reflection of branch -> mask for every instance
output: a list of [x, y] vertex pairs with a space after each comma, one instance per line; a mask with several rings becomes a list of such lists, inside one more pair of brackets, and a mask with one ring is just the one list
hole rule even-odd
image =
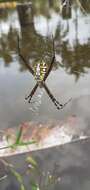
[[77, 3], [79, 7], [80, 7], [84, 14], [88, 14], [87, 13], [83, 7], [80, 2], [80, 0], [76, 0]]

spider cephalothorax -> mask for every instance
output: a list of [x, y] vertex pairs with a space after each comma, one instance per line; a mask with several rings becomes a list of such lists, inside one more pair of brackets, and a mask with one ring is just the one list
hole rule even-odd
[[57, 109], [61, 109], [72, 99], [67, 100], [69, 101], [63, 104], [63, 105], [57, 101], [55, 97], [52, 94], [45, 83], [45, 82], [51, 71], [55, 60], [55, 55], [54, 40], [53, 41], [53, 53], [49, 67], [47, 65], [44, 61], [44, 59], [42, 59], [42, 60], [35, 63], [34, 68], [30, 66], [26, 60], [23, 56], [20, 51], [19, 40], [19, 35], [18, 38], [18, 47], [19, 55], [22, 60], [30, 72], [34, 77], [36, 81], [36, 84], [30, 93], [25, 99], [28, 100], [29, 104], [30, 103], [33, 96], [39, 85], [40, 88], [44, 88], [47, 93], [52, 101], [56, 107]]

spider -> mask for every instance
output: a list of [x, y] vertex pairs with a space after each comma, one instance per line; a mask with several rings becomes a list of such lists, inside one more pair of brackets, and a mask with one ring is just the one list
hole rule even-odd
[[[33, 88], [30, 93], [26, 98], [25, 96], [25, 100], [28, 100], [28, 103], [31, 103], [31, 100], [38, 87], [43, 88], [44, 88], [47, 93], [54, 104], [58, 110], [62, 109], [71, 99], [69, 99], [66, 103], [62, 104], [58, 102], [51, 92], [47, 86], [45, 82], [51, 71], [55, 60], [55, 56], [54, 39], [53, 40], [53, 54], [50, 64], [49, 68], [47, 69], [46, 63], [42, 60], [41, 62], [37, 62], [37, 63], [34, 69], [30, 66], [30, 63], [29, 65], [26, 59], [25, 59], [21, 53], [20, 48], [20, 44], [19, 35], [18, 37], [18, 51], [19, 55], [23, 62], [26, 66], [30, 72], [34, 77], [36, 80], [37, 81], [35, 86]], [[42, 66], [42, 70], [41, 68]]]

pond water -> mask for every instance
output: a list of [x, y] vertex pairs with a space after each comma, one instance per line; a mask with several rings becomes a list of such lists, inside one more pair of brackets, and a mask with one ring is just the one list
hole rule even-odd
[[[0, 128], [3, 129], [16, 126], [23, 122], [32, 120], [35, 121], [45, 122], [51, 120], [62, 120], [71, 115], [75, 115], [84, 119], [88, 127], [90, 124], [90, 5], [89, 1], [80, 1], [81, 4], [78, 4], [78, 1], [73, 1], [69, 8], [62, 7], [62, 5], [59, 0], [46, 0], [43, 7], [42, 1], [34, 0], [28, 3], [22, 4], [15, 3], [13, 8], [0, 8]], [[47, 151], [42, 155], [42, 152], [37, 153], [36, 157], [40, 162], [41, 167], [47, 167], [52, 159], [51, 170], [53, 170], [54, 162], [59, 164], [61, 168], [59, 172], [63, 179], [61, 183], [49, 188], [53, 189], [70, 190], [81, 190], [79, 189], [90, 190], [90, 168], [87, 168], [90, 164], [89, 158], [90, 154], [90, 149], [88, 145], [89, 143], [67, 146], [61, 149], [61, 151], [58, 149]], [[34, 70], [34, 64], [38, 62], [42, 59], [47, 63], [47, 67], [49, 67], [52, 59], [53, 49], [53, 40], [54, 38], [55, 58], [52, 70], [47, 78], [45, 82], [53, 95], [62, 105], [71, 98], [73, 99], [61, 110], [58, 110], [47, 93], [45, 89], [39, 87], [33, 96], [30, 104], [25, 98], [32, 90], [36, 83], [35, 79], [28, 70], [19, 56], [18, 41], [18, 35], [20, 38], [20, 48], [23, 56]], [[19, 189], [12, 181], [5, 189]], [[2, 183], [1, 190], [5, 188]], [[73, 183], [76, 183], [76, 187], [73, 187]], [[17, 161], [16, 158], [11, 160]], [[83, 151], [87, 146], [87, 150]], [[86, 168], [82, 165], [86, 164]], [[86, 177], [84, 173], [88, 173]]]
[[[67, 15], [63, 18], [65, 16], [60, 14], [59, 6], [59, 2], [50, 4], [47, 0], [44, 7], [40, 2], [37, 7], [37, 3], [34, 3], [27, 8], [27, 6], [24, 8], [2, 10], [0, 14], [0, 121], [2, 128], [10, 126], [15, 126], [21, 122], [28, 120], [46, 120], [54, 118], [55, 119], [61, 119], [72, 113], [75, 114], [80, 114], [79, 109], [77, 113], [77, 111], [73, 105], [73, 100], [79, 98], [82, 96], [90, 95], [89, 80], [90, 82], [90, 55], [89, 51], [90, 29], [90, 17], [89, 13], [85, 14], [74, 3], [72, 6], [71, 15]], [[45, 58], [48, 54], [48, 64], [50, 63], [52, 56], [52, 34], [55, 41], [55, 48], [56, 62], [53, 67], [53, 68], [46, 81], [48, 87], [57, 100], [62, 104], [66, 102], [70, 97], [72, 100], [63, 110], [58, 111], [44, 90], [43, 89], [43, 93], [41, 93], [42, 89], [37, 91], [33, 97], [33, 101], [39, 102], [37, 106], [33, 104], [28, 104], [25, 100], [25, 96], [30, 93], [35, 84], [35, 79], [26, 69], [24, 65], [20, 59], [17, 46], [17, 36], [18, 32], [20, 37], [21, 50], [24, 57], [32, 64], [37, 60], [41, 60], [43, 53]], [[86, 106], [90, 107], [87, 102]], [[26, 8], [26, 12], [22, 11]], [[19, 14], [21, 10], [22, 14]], [[40, 97], [39, 94], [42, 94]]]

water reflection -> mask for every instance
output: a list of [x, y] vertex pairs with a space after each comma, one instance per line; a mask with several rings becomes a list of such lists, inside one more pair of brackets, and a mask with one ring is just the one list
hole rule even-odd
[[[26, 68], [20, 59], [18, 62], [17, 39], [17, 33], [19, 33], [21, 38], [21, 47], [22, 53], [25, 58], [33, 67], [34, 63], [38, 62], [43, 54], [48, 56], [44, 56], [49, 68], [51, 59], [52, 49], [52, 42], [50, 38], [52, 32], [55, 40], [55, 45], [56, 61], [53, 65], [53, 71], [48, 79], [48, 83], [53, 90], [55, 89], [56, 96], [59, 97], [59, 95], [63, 97], [69, 96], [69, 97], [73, 95], [74, 100], [73, 100], [70, 108], [61, 112], [57, 113], [52, 106], [48, 104], [48, 100], [44, 98], [44, 100], [40, 109], [40, 115], [38, 120], [43, 120], [44, 116], [42, 115], [46, 114], [47, 118], [61, 119], [67, 115], [76, 114], [84, 118], [85, 118], [85, 124], [87, 121], [89, 129], [90, 117], [89, 103], [90, 97], [85, 95], [90, 95], [90, 78], [89, 74], [90, 64], [90, 55], [89, 51], [90, 47], [90, 1], [80, 0], [81, 6], [77, 6], [76, 1], [72, 1], [71, 8], [67, 9], [62, 7], [62, 1], [56, 0], [46, 0], [43, 7], [43, 0], [33, 0], [33, 4], [29, 6], [29, 10], [27, 11], [27, 7], [25, 8], [28, 13], [26, 16], [21, 4], [21, 7], [23, 14], [22, 18], [19, 17], [20, 14], [18, 9], [0, 9], [0, 78], [0, 123], [2, 128], [7, 128], [7, 126], [15, 126], [24, 121], [33, 119], [37, 119], [27, 108], [23, 101], [24, 97], [21, 97], [27, 89], [29, 83], [31, 89], [33, 85], [32, 78], [28, 79]], [[73, 183], [76, 179], [77, 185], [77, 189], [82, 187], [84, 189], [90, 188], [89, 179], [90, 174], [89, 169], [90, 162], [89, 155], [89, 148], [88, 143], [80, 145], [80, 144], [68, 146], [68, 150], [66, 149], [58, 149], [58, 156], [57, 153], [57, 149], [53, 150], [52, 155], [49, 149], [47, 155], [41, 152], [40, 159], [40, 167], [41, 169], [41, 164], [48, 168], [51, 162], [53, 168], [55, 162], [60, 162], [60, 176], [62, 175], [64, 181], [51, 189], [74, 189]], [[17, 186], [11, 182], [7, 183], [7, 187], [1, 187], [1, 189], [17, 189]], [[81, 179], [77, 182], [77, 175]], [[12, 75], [17, 71], [17, 76]], [[74, 78], [78, 82], [75, 84]], [[81, 94], [86, 96], [81, 98]], [[2, 78], [2, 69], [4, 74]], [[7, 71], [6, 65], [9, 69]], [[24, 23], [22, 25], [22, 19]], [[21, 162], [21, 156], [20, 158], [20, 164]], [[79, 170], [82, 171], [79, 174]], [[48, 111], [50, 109], [51, 113]], [[48, 40], [45, 39], [48, 37]], [[61, 92], [59, 89], [60, 86]], [[82, 146], [82, 149], [79, 148]], [[59, 158], [59, 161], [56, 160]], [[50, 161], [53, 159], [53, 162]], [[54, 81], [54, 77], [56, 77]]]
[[[51, 102], [49, 104], [47, 96], [43, 94], [44, 90], [41, 94], [42, 89], [40, 89], [40, 94], [36, 98], [39, 88], [33, 97], [32, 101], [41, 102], [41, 99], [38, 100], [38, 97], [42, 96], [42, 105], [39, 104], [38, 117], [34, 114], [36, 113], [35, 108], [33, 113], [31, 109], [35, 104], [30, 105], [24, 103], [24, 95], [28, 88], [32, 89], [35, 84], [32, 75], [28, 75], [27, 71], [28, 71], [27, 67], [23, 63], [21, 59], [19, 61], [17, 42], [17, 33], [20, 37], [20, 41], [21, 51], [23, 56], [34, 69], [35, 64], [41, 60], [41, 57], [47, 65], [47, 68], [49, 68], [51, 60], [52, 52], [52, 43], [51, 34], [53, 34], [55, 43], [55, 55], [56, 59], [53, 65], [52, 71], [47, 79], [47, 83], [53, 93], [58, 100], [60, 102], [64, 104], [70, 97], [74, 98], [79, 97], [83, 94], [88, 95], [89, 93], [89, 79], [90, 57], [89, 51], [90, 33], [89, 21], [90, 17], [89, 12], [85, 9], [87, 11], [87, 15], [83, 13], [80, 7], [73, 1], [71, 5], [71, 18], [67, 17], [67, 19], [62, 19], [62, 5], [59, 0], [51, 1], [45, 1], [45, 6], [43, 6], [42, 1], [38, 0], [31, 3], [28, 7], [26, 3], [24, 5], [20, 4], [19, 6], [17, 3], [17, 9], [1, 9], [4, 11], [0, 11], [1, 18], [0, 23], [0, 82], [0, 91], [0, 107], [4, 107], [0, 111], [1, 118], [0, 119], [3, 127], [7, 126], [8, 120], [10, 125], [16, 125], [23, 121], [32, 119], [37, 120], [42, 120], [46, 118], [54, 117], [58, 119], [64, 117], [67, 112], [67, 110], [70, 104], [67, 105], [61, 112], [57, 112], [57, 111]], [[90, 3], [87, 0], [88, 8]], [[22, 17], [20, 17], [20, 12], [22, 12]]]
[[[50, 39], [46, 42], [42, 35], [50, 37], [53, 32], [53, 34], [55, 39], [56, 59], [58, 62], [58, 64], [54, 64], [54, 67], [62, 66], [66, 71], [67, 73], [75, 75], [76, 81], [81, 75], [86, 73], [86, 69], [90, 68], [90, 63], [89, 44], [89, 17], [89, 5], [87, 10], [88, 1], [85, 3], [83, 8], [87, 11], [87, 16], [82, 15], [79, 7], [74, 3], [68, 6], [72, 10], [72, 14], [68, 13], [67, 12], [68, 11], [66, 1], [62, 1], [64, 9], [66, 8], [66, 12], [70, 16], [66, 15], [64, 21], [60, 15], [59, 2], [50, 1], [46, 1], [44, 7], [41, 2], [42, 1], [38, 1], [38, 8], [37, 3], [20, 5], [17, 6], [17, 10], [18, 16], [15, 16], [17, 11], [8, 12], [2, 11], [0, 14], [2, 22], [0, 23], [1, 27], [0, 31], [1, 35], [0, 40], [1, 45], [0, 50], [0, 57], [2, 57], [4, 61], [5, 66], [9, 66], [11, 62], [13, 62], [12, 54], [17, 52], [17, 37], [16, 39], [17, 28], [19, 32], [21, 27], [22, 45], [22, 50], [24, 57], [29, 56], [33, 63], [40, 58], [42, 54], [49, 52], [51, 55], [51, 41]], [[9, 24], [10, 15], [13, 21], [14, 19], [16, 23], [19, 15], [19, 21], [20, 25], [16, 24], [13, 28], [13, 24], [9, 25], [9, 30], [8, 28], [7, 33], [2, 30], [2, 23]], [[25, 70], [25, 68], [20, 62], [21, 71]], [[47, 61], [50, 62], [50, 57], [48, 57]], [[81, 0], [81, 4], [83, 7], [83, 3]], [[63, 15], [63, 8], [61, 14]], [[81, 26], [82, 28], [82, 34], [81, 31]], [[65, 9], [64, 12], [65, 14]], [[4, 21], [5, 18], [5, 23]]]

